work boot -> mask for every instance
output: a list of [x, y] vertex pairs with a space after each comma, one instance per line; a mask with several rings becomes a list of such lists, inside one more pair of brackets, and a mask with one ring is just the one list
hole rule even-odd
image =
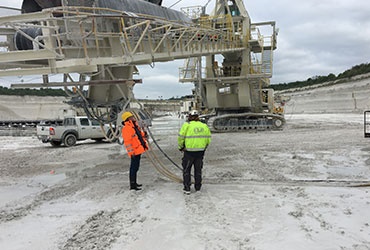
[[136, 183], [137, 188], [138, 187], [142, 187], [142, 184], [140, 184]]
[[136, 183], [130, 183], [130, 190], [134, 190], [137, 191], [142, 189], [138, 187]]
[[186, 188], [183, 189], [184, 194], [189, 195], [191, 194], [190, 189]]

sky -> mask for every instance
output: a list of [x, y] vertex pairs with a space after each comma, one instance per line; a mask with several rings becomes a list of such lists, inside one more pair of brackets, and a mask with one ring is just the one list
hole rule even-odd
[[[289, 0], [270, 1], [266, 0], [243, 0], [252, 22], [276, 21], [276, 26], [279, 30], [277, 49], [274, 54], [273, 75], [271, 79], [272, 84], [293, 82], [303, 80], [316, 76], [325, 76], [331, 73], [336, 75], [356, 65], [369, 62], [370, 50], [370, 19], [368, 15], [370, 11], [370, 5], [367, 0], [350, 1], [346, 0], [307, 0], [303, 1]], [[152, 65], [145, 65], [139, 66], [140, 73], [139, 78], [143, 79], [143, 84], [136, 85], [134, 89], [135, 97], [154, 99], [190, 95], [193, 83], [178, 83], [179, 69], [183, 64], [182, 59], [165, 63], [156, 63]], [[176, 4], [177, 0], [163, 0], [162, 5], [168, 7], [174, 4], [172, 8], [178, 10], [182, 7], [188, 6], [205, 5], [209, 0], [183, 0]], [[22, 0], [17, 0], [10, 1], [0, 0], [0, 6], [20, 7]], [[208, 4], [207, 13], [210, 13], [214, 6], [215, 0], [213, 0]], [[3, 85], [7, 82], [0, 78], [0, 84]]]

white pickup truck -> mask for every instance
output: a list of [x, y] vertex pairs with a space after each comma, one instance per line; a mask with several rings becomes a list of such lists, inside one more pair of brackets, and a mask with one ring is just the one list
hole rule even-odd
[[104, 132], [98, 122], [89, 120], [87, 117], [79, 116], [75, 117], [68, 117], [64, 118], [62, 125], [47, 125], [43, 124], [37, 125], [37, 135], [38, 139], [45, 143], [50, 143], [54, 146], [59, 146], [63, 144], [68, 147], [75, 145], [78, 140], [92, 139], [95, 140], [100, 141], [106, 138], [112, 138], [113, 132], [109, 125], [103, 125]]

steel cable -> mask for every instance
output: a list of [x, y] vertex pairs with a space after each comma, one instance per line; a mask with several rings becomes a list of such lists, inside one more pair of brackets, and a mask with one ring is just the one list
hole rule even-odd
[[[149, 149], [147, 152], [148, 157], [157, 171], [171, 180], [180, 183], [183, 181], [181, 177], [179, 177], [168, 169], [163, 163], [157, 156], [154, 152], [152, 147], [149, 144]], [[147, 126], [146, 129], [151, 137], [153, 142], [157, 147], [165, 156], [168, 160], [169, 160], [178, 168], [182, 171], [182, 168], [177, 165], [159, 146], [149, 128]], [[129, 111], [134, 114], [135, 118], [139, 121], [140, 120], [140, 116], [134, 111]]]

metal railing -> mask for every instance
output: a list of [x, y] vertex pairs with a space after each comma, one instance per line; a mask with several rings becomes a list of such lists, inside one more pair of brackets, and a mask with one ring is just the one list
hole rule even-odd
[[[0, 18], [0, 34], [6, 42], [0, 43], [0, 75], [19, 75], [84, 72], [96, 72], [99, 65], [134, 65], [147, 64], [158, 61], [168, 61], [196, 56], [213, 54], [244, 49], [240, 39], [228, 29], [222, 30], [200, 27], [194, 24], [187, 24], [179, 23], [149, 16], [133, 14], [110, 9], [87, 7], [65, 7], [61, 8], [46, 9], [40, 12]], [[22, 50], [16, 50], [13, 41], [16, 34], [24, 42], [31, 42], [33, 46]], [[27, 34], [26, 29], [41, 29], [42, 33], [34, 37]], [[15, 31], [13, 35], [8, 29]]]

